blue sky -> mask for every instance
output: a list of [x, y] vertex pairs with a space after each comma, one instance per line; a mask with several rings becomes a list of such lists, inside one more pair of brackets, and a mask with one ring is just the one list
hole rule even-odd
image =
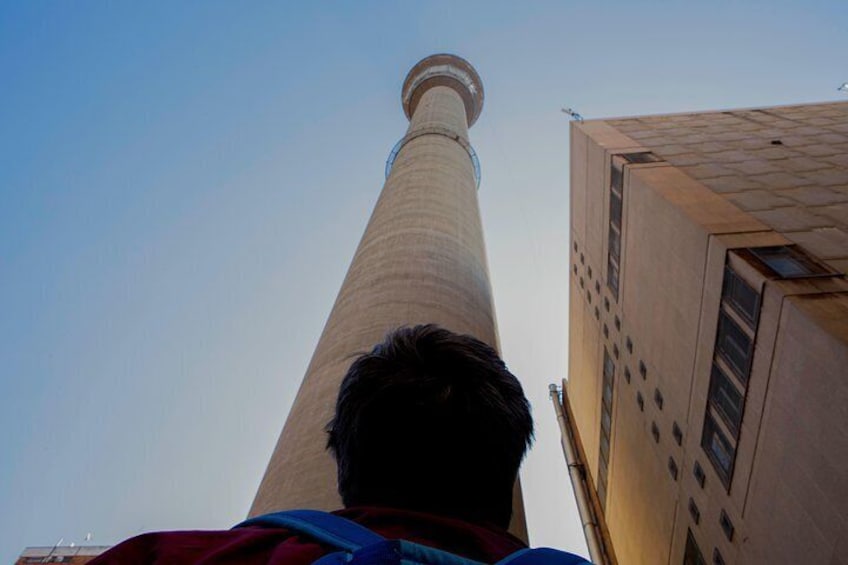
[[414, 62], [433, 52], [452, 51], [467, 58], [483, 76], [486, 106], [470, 135], [482, 165], [481, 203], [504, 357], [532, 397], [539, 430], [537, 445], [522, 471], [533, 543], [583, 550], [546, 385], [567, 375], [568, 141], [562, 106], [572, 106], [588, 118], [834, 100], [837, 86], [848, 79], [846, 36], [848, 9], [843, 2], [532, 2], [326, 3], [146, 2], [17, 2], [0, 6], [0, 509], [0, 561], [11, 562], [24, 546], [76, 541], [93, 531], [92, 543], [109, 544], [145, 530], [186, 528], [224, 528], [240, 520], [246, 512], [383, 180], [384, 159], [407, 125], [400, 106], [400, 82]]

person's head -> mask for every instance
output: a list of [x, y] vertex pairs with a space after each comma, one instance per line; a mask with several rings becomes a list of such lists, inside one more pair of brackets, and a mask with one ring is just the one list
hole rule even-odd
[[513, 485], [522, 459], [533, 438], [533, 424], [529, 405], [520, 385], [491, 347], [472, 337], [453, 333], [432, 324], [398, 329], [353, 362], [342, 382], [333, 419], [328, 425], [328, 447], [337, 459], [339, 490], [345, 506], [379, 505], [431, 512], [474, 520], [485, 520], [506, 527], [511, 517]]

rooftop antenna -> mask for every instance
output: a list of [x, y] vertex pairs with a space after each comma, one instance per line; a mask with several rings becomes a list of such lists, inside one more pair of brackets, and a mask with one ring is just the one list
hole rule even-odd
[[[580, 122], [584, 121], [584, 119], [581, 114], [580, 114], [571, 108], [562, 108], [561, 111], [566, 114], [567, 114], [574, 120]], [[847, 84], [843, 86], [848, 86]]]

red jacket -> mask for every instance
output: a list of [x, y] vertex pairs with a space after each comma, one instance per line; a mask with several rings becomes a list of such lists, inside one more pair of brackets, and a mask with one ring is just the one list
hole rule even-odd
[[[335, 549], [319, 544], [281, 528], [246, 527], [234, 530], [166, 532], [145, 534], [127, 540], [91, 561], [90, 565], [120, 564], [125, 565], [157, 564], [162, 565], [192, 564], [203, 565], [241, 564], [248, 565], [307, 565]], [[361, 507], [341, 510], [335, 513], [365, 526], [388, 539], [402, 539], [445, 550], [472, 559], [489, 563], [495, 562], [526, 546], [523, 542], [494, 525], [468, 523], [457, 519], [416, 512], [376, 507]]]

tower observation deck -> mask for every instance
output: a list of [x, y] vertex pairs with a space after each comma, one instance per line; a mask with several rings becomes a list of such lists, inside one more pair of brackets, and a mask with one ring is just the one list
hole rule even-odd
[[[356, 353], [368, 351], [391, 330], [404, 325], [434, 323], [455, 332], [470, 334], [498, 349], [498, 338], [477, 195], [480, 174], [477, 159], [468, 137], [468, 128], [476, 122], [482, 110], [484, 98], [482, 81], [473, 67], [461, 57], [439, 53], [422, 59], [409, 71], [402, 88], [402, 106], [410, 122], [406, 134], [395, 147], [386, 165], [386, 181], [341, 287], [253, 502], [250, 516], [290, 508], [338, 509], [342, 503], [337, 491], [336, 464], [326, 449], [325, 425], [331, 420], [341, 380]], [[526, 540], [526, 528], [520, 489], [516, 484], [511, 531]]]

